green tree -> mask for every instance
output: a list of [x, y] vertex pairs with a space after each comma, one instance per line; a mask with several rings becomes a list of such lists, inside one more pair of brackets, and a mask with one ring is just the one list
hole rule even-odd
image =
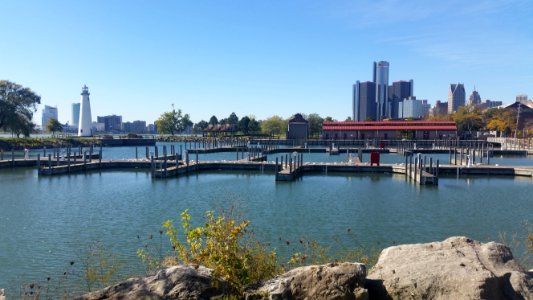
[[322, 124], [325, 120], [319, 115], [315, 113], [313, 113], [307, 116], [307, 118], [309, 125], [310, 137], [318, 137], [320, 133]]
[[18, 136], [21, 134], [27, 136], [34, 130], [35, 126], [32, 122], [33, 113], [36, 111], [37, 106], [40, 102], [41, 98], [37, 95], [29, 88], [25, 88], [18, 84], [4, 80], [0, 80], [0, 130], [10, 131]]
[[193, 130], [193, 132], [198, 133], [200, 133], [209, 126], [209, 123], [204, 120], [202, 120], [200, 121], [194, 125]]
[[249, 123], [248, 126], [248, 132], [251, 133], [256, 133], [260, 131], [261, 129], [259, 122], [254, 118], [251, 118]]
[[238, 130], [245, 134], [248, 134], [249, 130], [249, 126], [250, 122], [251, 121], [249, 117], [246, 116], [242, 118], [241, 119], [238, 123]]
[[349, 115], [348, 117], [346, 117], [345, 121], [352, 121], [352, 119]]
[[4, 130], [11, 133], [19, 138], [21, 134], [26, 137], [29, 137], [31, 133], [35, 131], [36, 125], [26, 115], [22, 114], [13, 114], [7, 118], [6, 126], [4, 126]]
[[182, 111], [178, 108], [177, 112], [174, 108], [171, 112], [165, 112], [155, 121], [157, 128], [158, 133], [163, 134], [169, 134], [174, 135], [184, 131], [187, 125], [191, 123], [188, 114], [182, 115]]
[[272, 135], [280, 135], [283, 133], [285, 133], [287, 125], [287, 121], [280, 117], [280, 116], [275, 115], [262, 121], [261, 125], [261, 129], [264, 133]]
[[233, 111], [227, 119], [227, 124], [234, 125], [236, 125], [237, 126], [239, 122], [239, 118], [237, 116]]
[[452, 116], [452, 118], [456, 123], [459, 131], [468, 132], [471, 134], [474, 130], [475, 131], [479, 130], [485, 126], [482, 119], [480, 110], [475, 109], [471, 109], [468, 107], [460, 107]]
[[219, 124], [219, 122], [216, 116], [213, 115], [210, 119], [209, 122], [210, 125], [215, 125]]
[[62, 125], [59, 121], [54, 118], [50, 118], [45, 127], [47, 131], [52, 133], [52, 137], [53, 135], [54, 137], [56, 132], [60, 132], [63, 130], [63, 126]]

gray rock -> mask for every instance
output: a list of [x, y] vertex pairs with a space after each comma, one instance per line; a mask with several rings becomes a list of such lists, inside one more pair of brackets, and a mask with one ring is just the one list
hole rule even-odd
[[366, 273], [366, 269], [365, 265], [357, 263], [342, 263], [338, 264], [315, 265], [296, 268], [265, 282], [266, 283], [248, 287], [245, 293], [245, 299], [249, 300], [262, 299], [368, 299], [368, 295], [363, 287], [365, 282]]
[[108, 299], [182, 299], [186, 300], [191, 299], [208, 299], [225, 294], [227, 287], [227, 283], [220, 280], [214, 280], [211, 276], [211, 270], [202, 266], [198, 267], [187, 265], [176, 266], [158, 271], [155, 275], [142, 278], [131, 278], [126, 281], [110, 287], [94, 292], [86, 294], [79, 298], [85, 300]]
[[366, 286], [372, 299], [434, 299], [533, 299], [533, 277], [522, 269], [513, 258], [512, 254], [509, 248], [499, 243], [491, 242], [485, 244], [463, 237], [451, 237], [442, 242], [394, 246], [383, 250], [375, 267], [370, 271]]

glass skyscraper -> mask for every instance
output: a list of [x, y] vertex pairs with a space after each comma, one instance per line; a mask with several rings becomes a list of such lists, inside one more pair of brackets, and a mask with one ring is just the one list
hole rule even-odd
[[377, 109], [376, 110], [376, 120], [382, 120], [386, 118], [390, 118], [392, 109], [390, 102], [389, 104], [388, 92], [389, 70], [389, 63], [385, 61], [374, 62], [373, 75], [373, 81], [376, 85], [376, 93], [375, 93]]

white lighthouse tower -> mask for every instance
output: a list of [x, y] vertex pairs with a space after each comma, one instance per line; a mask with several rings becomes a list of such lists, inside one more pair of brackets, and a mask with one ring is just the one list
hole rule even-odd
[[90, 93], [88, 92], [88, 88], [85, 84], [82, 88], [81, 99], [81, 104], [79, 117], [78, 132], [78, 136], [85, 137], [92, 136], [92, 122], [90, 102], [89, 97]]

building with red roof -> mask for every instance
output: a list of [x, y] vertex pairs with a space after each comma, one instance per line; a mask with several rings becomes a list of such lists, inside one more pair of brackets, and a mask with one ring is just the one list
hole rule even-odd
[[352, 121], [336, 122], [324, 122], [322, 126], [322, 131], [321, 138], [328, 140], [350, 140], [373, 139], [387, 140], [400, 139], [417, 139], [421, 140], [442, 139], [455, 138], [457, 135], [457, 127], [455, 121], [372, 121], [356, 122]]

